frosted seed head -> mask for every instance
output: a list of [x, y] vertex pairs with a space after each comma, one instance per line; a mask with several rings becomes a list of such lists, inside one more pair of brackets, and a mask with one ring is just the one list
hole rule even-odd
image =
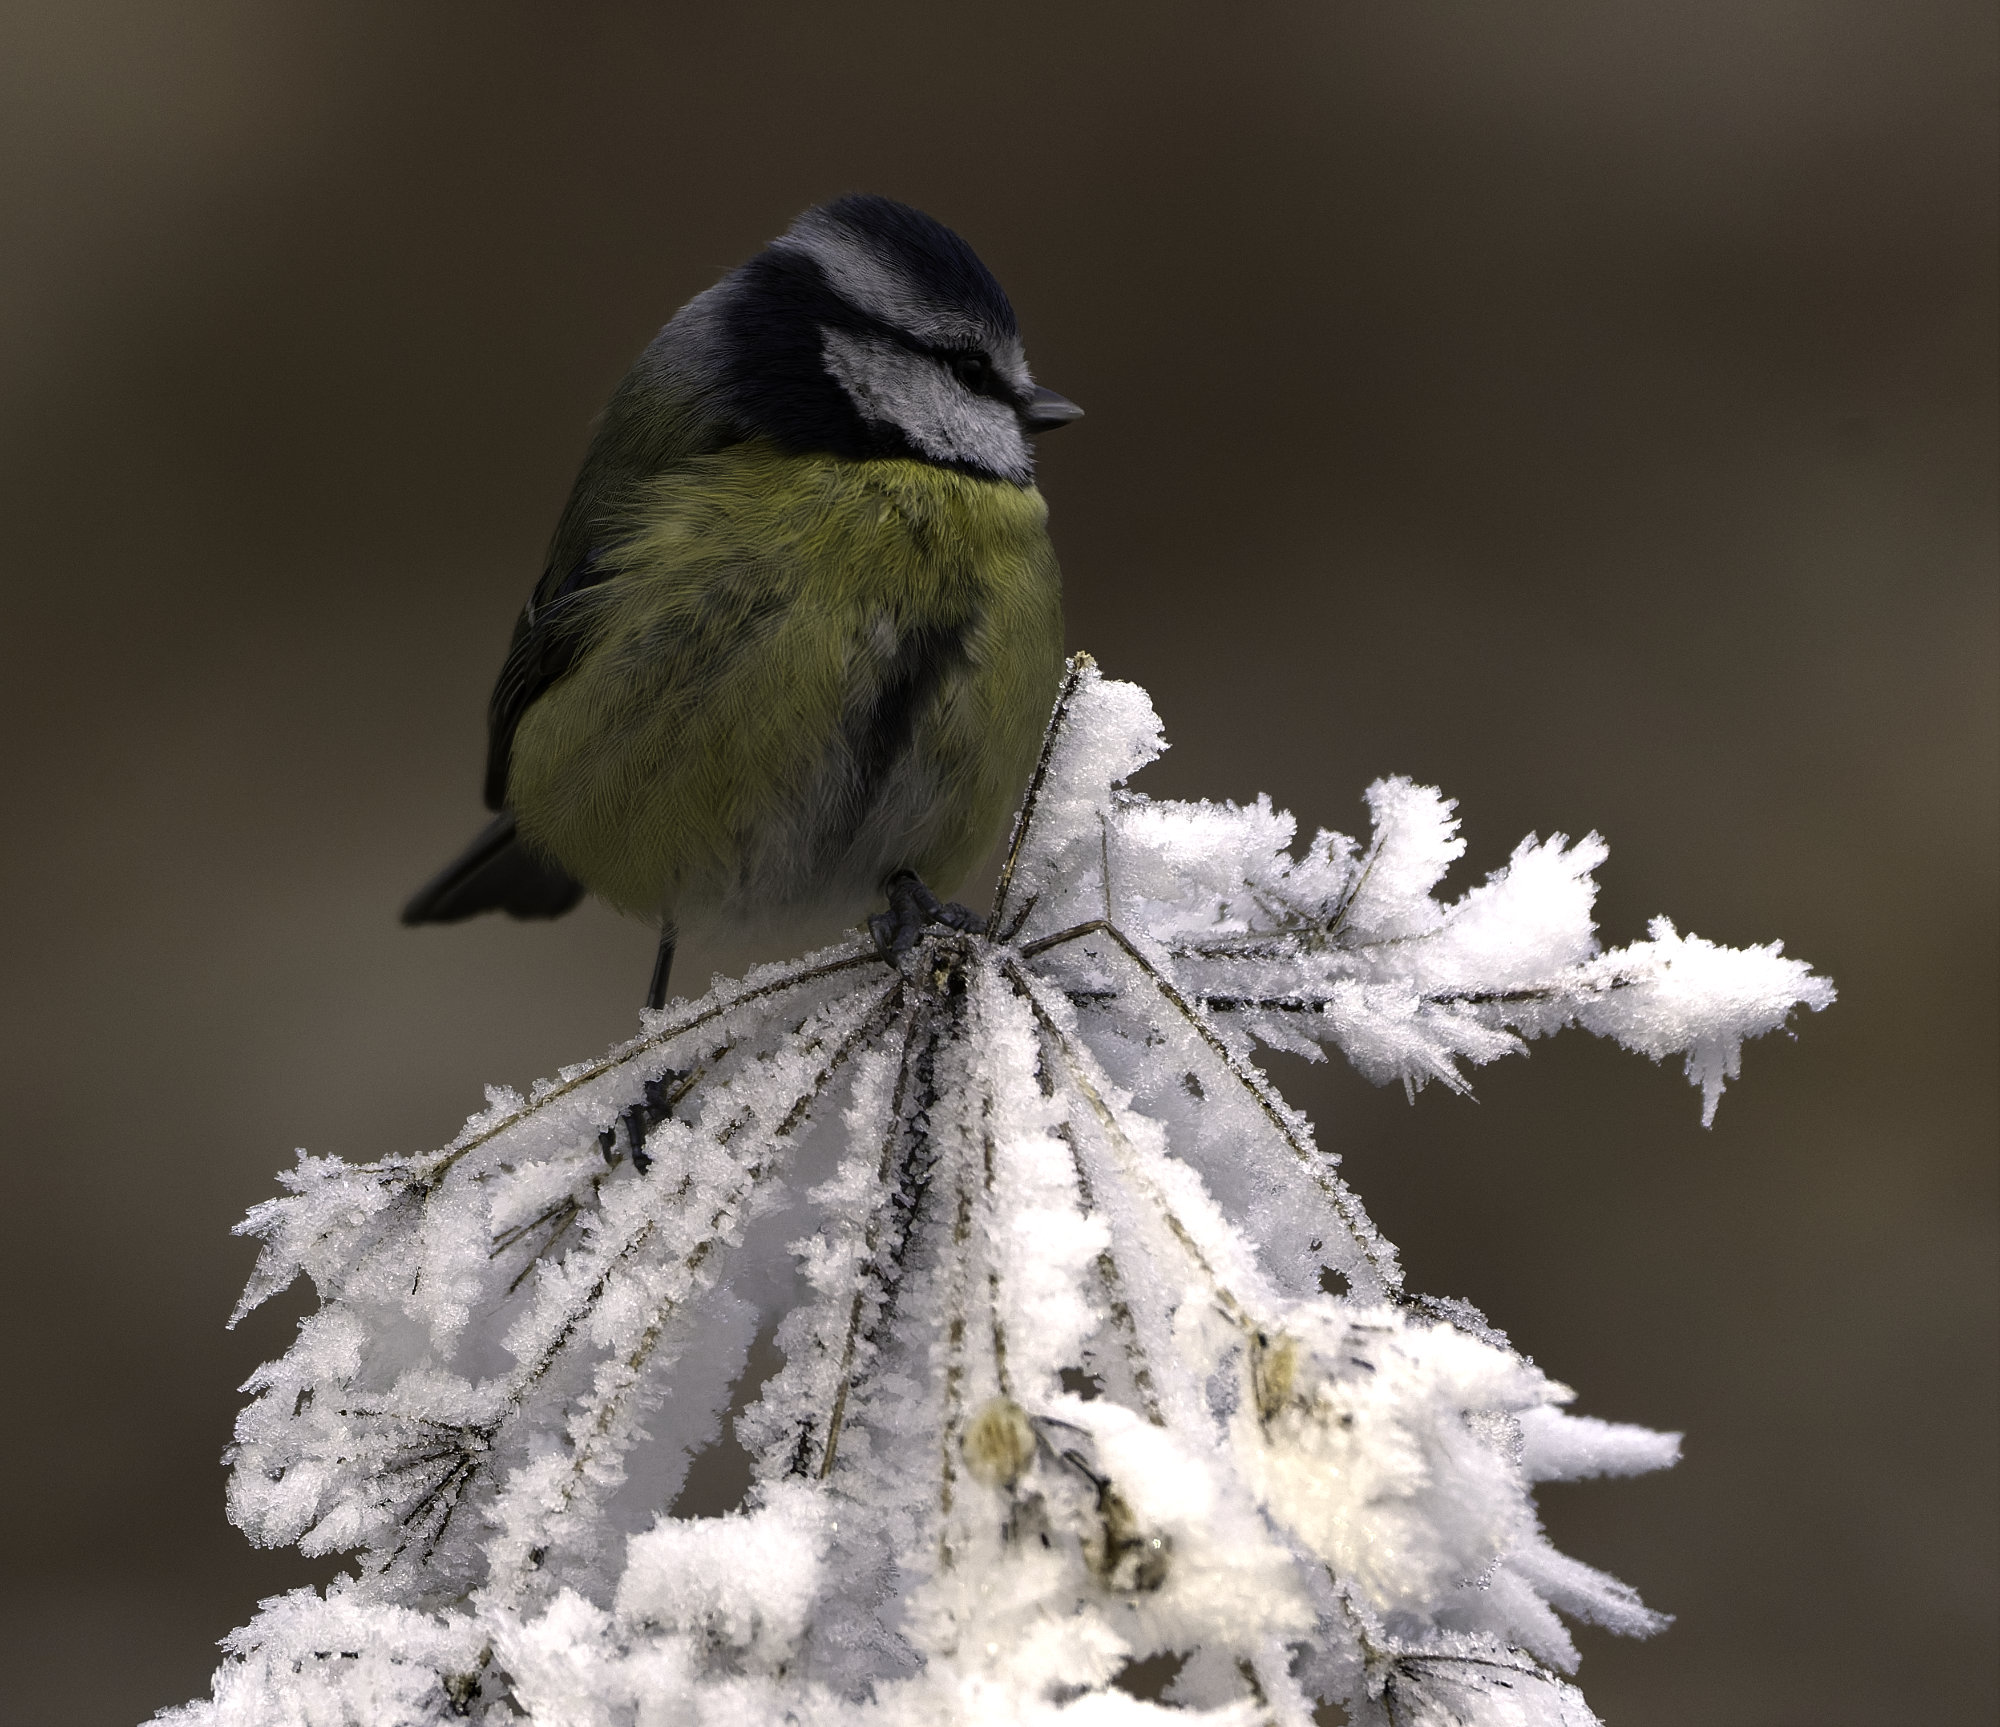
[[1010, 1398], [997, 1397], [988, 1402], [969, 1422], [960, 1446], [970, 1473], [986, 1485], [1011, 1490], [1031, 1465], [1036, 1451], [1036, 1435], [1026, 1412]]
[[1107, 1588], [1124, 1593], [1148, 1593], [1159, 1590], [1168, 1576], [1172, 1552], [1172, 1537], [1144, 1527], [1117, 1486], [1106, 1480], [1099, 1487], [1095, 1526], [1085, 1534], [1082, 1545], [1085, 1559], [1093, 1575]]
[[[501, 1090], [443, 1151], [360, 1166], [309, 1157], [244, 1226], [263, 1243], [245, 1309], [304, 1277], [322, 1298], [289, 1354], [253, 1375], [232, 1451], [231, 1516], [259, 1543], [362, 1553], [353, 1579], [273, 1600], [225, 1644], [227, 1703], [174, 1712], [171, 1727], [430, 1719], [443, 1705], [480, 1722], [814, 1721], [823, 1727], [1153, 1715], [1116, 1688], [1128, 1660], [1187, 1650], [1173, 1693], [1191, 1719], [1305, 1721], [1311, 1692], [1370, 1720], [1545, 1727], [1593, 1719], [1551, 1673], [1577, 1659], [1558, 1612], [1640, 1636], [1662, 1625], [1626, 1587], [1550, 1548], [1536, 1520], [1531, 1484], [1666, 1467], [1676, 1437], [1561, 1412], [1569, 1398], [1465, 1302], [1403, 1297], [1394, 1252], [1254, 1061], [1255, 1050], [1341, 1051], [1373, 1080], [1464, 1087], [1466, 1070], [1572, 1025], [1654, 1058], [1683, 1055], [1710, 1111], [1745, 1042], [1834, 994], [1778, 948], [1722, 949], [1658, 921], [1647, 941], [1602, 953], [1591, 918], [1601, 840], [1528, 839], [1488, 881], [1446, 902], [1439, 884], [1463, 848], [1451, 802], [1406, 780], [1378, 783], [1368, 844], [1323, 834], [1297, 857], [1292, 819], [1272, 805], [1154, 801], [1116, 786], [1162, 746], [1147, 698], [1077, 660], [1029, 796], [992, 937], [934, 927], [887, 968], [860, 936], [644, 1020], [644, 1035], [521, 1096]], [[616, 1547], [629, 1512], [666, 1494], [727, 1421], [753, 1466], [751, 1508], [720, 1518], [663, 1518]], [[763, 1347], [781, 1359], [747, 1409], [730, 1411]], [[996, 1391], [1013, 1377], [1051, 1395], [1035, 1413]]]
[[1273, 1335], [1260, 1332], [1254, 1340], [1249, 1357], [1252, 1388], [1260, 1419], [1267, 1423], [1292, 1400], [1298, 1377], [1300, 1347], [1296, 1339], [1284, 1334]]

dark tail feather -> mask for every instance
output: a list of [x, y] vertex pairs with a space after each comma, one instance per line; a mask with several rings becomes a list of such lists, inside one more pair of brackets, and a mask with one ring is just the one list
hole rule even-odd
[[458, 858], [416, 893], [400, 913], [405, 925], [456, 922], [488, 910], [502, 910], [517, 918], [555, 918], [576, 907], [585, 890], [557, 866], [539, 859], [519, 840], [511, 812], [501, 812]]

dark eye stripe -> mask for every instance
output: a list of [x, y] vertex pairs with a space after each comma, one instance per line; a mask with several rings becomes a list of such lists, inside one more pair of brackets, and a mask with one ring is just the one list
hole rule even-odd
[[968, 389], [981, 394], [991, 393], [995, 382], [995, 371], [990, 361], [984, 354], [962, 351], [941, 356], [956, 378]]

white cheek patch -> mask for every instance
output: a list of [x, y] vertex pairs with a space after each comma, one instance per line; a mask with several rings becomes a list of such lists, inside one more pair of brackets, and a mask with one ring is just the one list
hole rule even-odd
[[1032, 456], [1013, 409], [1009, 405], [970, 393], [937, 362], [892, 343], [828, 327], [822, 328], [824, 366], [865, 418], [894, 425], [920, 450], [937, 460], [964, 463], [1024, 484], [1032, 477]]

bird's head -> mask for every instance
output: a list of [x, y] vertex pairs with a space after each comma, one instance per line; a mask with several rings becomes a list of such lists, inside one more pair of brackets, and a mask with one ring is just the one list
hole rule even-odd
[[1033, 476], [1031, 437], [1079, 417], [1078, 407], [1036, 384], [1028, 370], [1013, 310], [1003, 290], [966, 242], [939, 222], [906, 205], [872, 195], [849, 195], [805, 212], [781, 238], [688, 307], [674, 324], [694, 320], [713, 369], [706, 397], [744, 430], [794, 450], [856, 457], [905, 457], [1025, 486]]

